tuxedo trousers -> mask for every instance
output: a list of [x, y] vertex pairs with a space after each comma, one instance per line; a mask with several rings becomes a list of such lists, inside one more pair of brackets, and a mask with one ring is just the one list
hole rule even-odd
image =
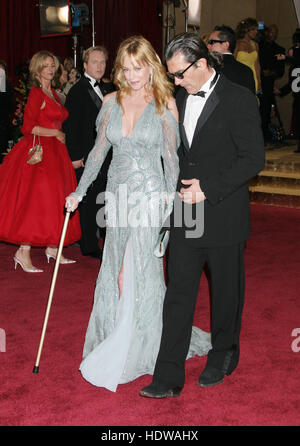
[[201, 276], [204, 266], [208, 266], [211, 295], [211, 338], [212, 348], [208, 354], [208, 363], [228, 374], [236, 367], [239, 357], [239, 339], [245, 287], [244, 272], [244, 242], [229, 246], [202, 248], [190, 239], [184, 239], [184, 230], [175, 228], [170, 233], [168, 270], [169, 278], [163, 309], [163, 328], [160, 348], [153, 377], [153, 383], [168, 387], [184, 386], [185, 377], [185, 362], [189, 348], [193, 322], [196, 326], [198, 321], [194, 321], [194, 314]]
[[262, 77], [262, 90], [263, 94], [260, 100], [260, 110], [262, 126], [263, 135], [265, 141], [270, 140], [272, 136], [269, 131], [268, 126], [271, 121], [271, 112], [272, 104], [275, 104], [274, 85], [275, 80], [271, 77]]

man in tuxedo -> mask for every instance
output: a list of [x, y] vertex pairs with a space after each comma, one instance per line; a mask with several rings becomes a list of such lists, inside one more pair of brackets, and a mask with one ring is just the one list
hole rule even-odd
[[281, 78], [284, 74], [285, 68], [285, 64], [284, 60], [278, 60], [276, 55], [281, 54], [285, 55], [285, 49], [277, 44], [276, 41], [278, 34], [278, 27], [275, 25], [271, 25], [266, 28], [264, 37], [259, 44], [259, 50], [261, 73], [262, 96], [260, 99], [260, 107], [263, 133], [264, 135], [265, 143], [272, 142], [272, 136], [269, 130], [269, 126], [271, 119], [271, 111], [273, 103], [276, 107], [276, 102], [274, 94], [274, 86], [275, 80]]
[[293, 130], [295, 137], [298, 141], [298, 145], [294, 153], [300, 153], [300, 96], [299, 83], [300, 61], [300, 28], [297, 28], [293, 35], [293, 47], [288, 50], [288, 57], [282, 54], [278, 54], [278, 58], [283, 61], [287, 61], [290, 65], [288, 72], [288, 81], [285, 85], [280, 88], [274, 87], [274, 94], [277, 96], [283, 97], [292, 92], [294, 100], [293, 101], [293, 111], [292, 116], [293, 120], [292, 124]]
[[255, 83], [252, 70], [247, 66], [237, 61], [233, 55], [236, 44], [236, 36], [234, 31], [229, 27], [225, 25], [220, 26], [216, 26], [210, 36], [207, 45], [210, 52], [216, 52], [222, 54], [223, 60], [223, 66], [221, 70], [224, 75], [230, 80], [239, 84], [247, 88], [255, 94]]
[[178, 225], [176, 219], [176, 200], [171, 225], [169, 248], [169, 281], [164, 303], [162, 338], [152, 383], [140, 391], [141, 396], [159, 398], [179, 396], [185, 382], [185, 362], [189, 348], [196, 301], [201, 273], [206, 263], [210, 271], [212, 295], [211, 349], [208, 354], [206, 367], [199, 377], [198, 385], [205, 387], [212, 386], [223, 382], [225, 375], [230, 375], [237, 366], [239, 358], [239, 339], [244, 296], [244, 271], [243, 256], [245, 243], [250, 233], [250, 213], [248, 183], [264, 166], [264, 147], [256, 96], [247, 89], [228, 80], [223, 74], [219, 74], [220, 65], [214, 54], [210, 53], [204, 43], [197, 35], [184, 33], [175, 37], [166, 48], [166, 60], [169, 74], [180, 87], [176, 99], [179, 115], [179, 125], [182, 143], [179, 149], [180, 171], [177, 190], [184, 207], [191, 207], [197, 217], [197, 207], [204, 208], [204, 231], [201, 237], [191, 238], [190, 230], [183, 217], [183, 225]]
[[[114, 90], [113, 84], [103, 82], [102, 78], [105, 72], [107, 59], [107, 52], [105, 48], [101, 46], [95, 46], [84, 51], [83, 56], [84, 75], [70, 90], [67, 96], [65, 105], [69, 113], [69, 117], [64, 124], [63, 129], [66, 134], [66, 143], [76, 174], [78, 183], [83, 172], [85, 163], [89, 153], [94, 145], [97, 133], [95, 125], [96, 119], [101, 108], [103, 97]], [[107, 172], [111, 158], [111, 152], [107, 157], [96, 179], [92, 184], [79, 206], [80, 219], [82, 234], [80, 242], [81, 251], [83, 255], [89, 255], [97, 258], [101, 258], [101, 253], [98, 242], [96, 216], [99, 207], [96, 203], [97, 195], [106, 189]]]

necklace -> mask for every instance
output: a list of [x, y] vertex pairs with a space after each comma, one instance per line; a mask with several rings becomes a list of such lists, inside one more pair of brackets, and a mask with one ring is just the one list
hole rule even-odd
[[42, 89], [46, 95], [52, 99], [59, 105], [60, 105], [57, 101], [51, 89], [48, 89], [42, 86], [41, 87]]
[[51, 89], [48, 89], [42, 86], [41, 89], [42, 87], [42, 89], [45, 93], [46, 94], [49, 96], [51, 96], [54, 100], [54, 96], [53, 93]]

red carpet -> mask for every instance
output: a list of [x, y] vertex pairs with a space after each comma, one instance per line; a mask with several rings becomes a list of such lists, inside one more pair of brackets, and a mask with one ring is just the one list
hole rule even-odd
[[[139, 389], [150, 382], [150, 376], [145, 376], [131, 383], [119, 386], [117, 393], [97, 388], [84, 381], [78, 371], [85, 332], [92, 304], [94, 284], [98, 273], [98, 261], [80, 255], [79, 247], [65, 249], [66, 256], [75, 258], [79, 262], [74, 265], [62, 265], [60, 268], [38, 374], [32, 374], [40, 339], [54, 263], [47, 265], [42, 249], [34, 249], [32, 256], [34, 265], [45, 268], [45, 274], [26, 274], [19, 268], [14, 272], [12, 258], [16, 248], [10, 245], [0, 244], [0, 267], [1, 289], [0, 312], [0, 335], [6, 332], [6, 352], [0, 352], [0, 426], [7, 426], [294, 426], [300, 423], [300, 382], [299, 378], [300, 352], [293, 352], [291, 346], [293, 341], [300, 348], [300, 328], [298, 341], [292, 334], [293, 329], [300, 327], [300, 241], [300, 210], [260, 205], [252, 205], [252, 237], [246, 247], [246, 297], [241, 339], [241, 357], [238, 369], [220, 385], [206, 390], [197, 386], [197, 378], [204, 366], [206, 358], [194, 358], [186, 362], [186, 385], [180, 398], [157, 400], [144, 399], [138, 396]], [[199, 291], [200, 297], [197, 307], [196, 322], [204, 329], [209, 330], [209, 298], [207, 280], [203, 275]], [[0, 345], [3, 351], [3, 336]]]

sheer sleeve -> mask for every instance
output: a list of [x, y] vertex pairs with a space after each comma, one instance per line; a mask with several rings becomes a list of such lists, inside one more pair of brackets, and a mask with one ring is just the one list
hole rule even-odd
[[41, 94], [40, 89], [36, 87], [32, 87], [28, 97], [24, 112], [24, 118], [22, 127], [21, 131], [24, 136], [30, 135], [32, 133], [32, 129], [39, 124], [39, 120], [40, 110], [43, 102], [43, 98]]
[[77, 188], [71, 195], [75, 196], [80, 202], [91, 184], [96, 178], [99, 172], [109, 150], [112, 144], [107, 140], [106, 135], [106, 130], [109, 120], [112, 107], [114, 103], [114, 98], [111, 98], [103, 105], [100, 111], [96, 121], [96, 126], [98, 129], [97, 133], [97, 137], [93, 148], [89, 154], [85, 166], [84, 171]]
[[163, 139], [162, 156], [164, 165], [164, 169], [165, 179], [168, 197], [168, 203], [166, 211], [164, 217], [165, 221], [172, 211], [174, 198], [179, 174], [179, 163], [177, 154], [177, 150], [179, 146], [180, 142], [180, 138], [179, 133], [178, 124], [171, 112], [166, 109], [162, 117], [162, 125]]

